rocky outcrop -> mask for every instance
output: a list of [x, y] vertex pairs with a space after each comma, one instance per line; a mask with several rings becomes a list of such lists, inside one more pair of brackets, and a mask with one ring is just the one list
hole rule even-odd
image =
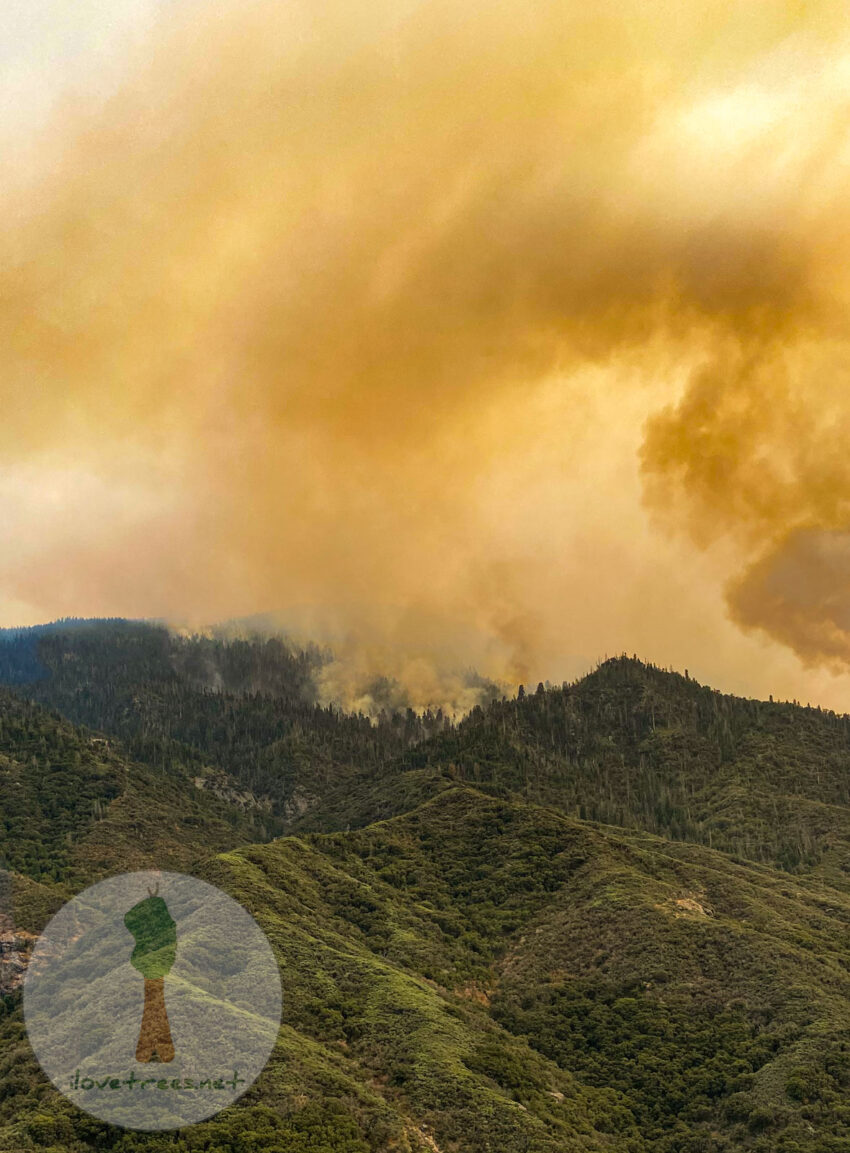
[[35, 934], [20, 929], [2, 928], [0, 932], [0, 994], [10, 994], [21, 986], [32, 949], [36, 938]]

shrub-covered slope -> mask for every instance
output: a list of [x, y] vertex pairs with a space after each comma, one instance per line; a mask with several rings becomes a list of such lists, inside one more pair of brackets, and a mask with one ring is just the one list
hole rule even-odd
[[51, 1146], [58, 1150], [322, 1150], [563, 1151], [839, 1150], [850, 1140], [848, 1021], [850, 900], [813, 878], [794, 878], [766, 866], [732, 861], [722, 852], [588, 823], [522, 802], [507, 802], [458, 786], [403, 816], [348, 833], [312, 835], [234, 850], [210, 861], [202, 874], [240, 899], [266, 929], [280, 959], [285, 1001], [280, 1041], [273, 1062], [245, 1100], [211, 1121], [176, 1136], [127, 1134], [81, 1117], [45, 1086], [29, 1060], [14, 1013], [5, 1026], [13, 1047], [5, 1075], [0, 1149]]
[[162, 867], [186, 868], [210, 853], [253, 840], [251, 819], [206, 790], [200, 789], [184, 774], [129, 761], [118, 745], [0, 689], [0, 868], [46, 885], [78, 886], [104, 873], [130, 869], [156, 860]]

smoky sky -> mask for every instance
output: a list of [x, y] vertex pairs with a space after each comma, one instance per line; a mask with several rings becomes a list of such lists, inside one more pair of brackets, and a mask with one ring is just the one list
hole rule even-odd
[[[850, 496], [847, 301], [850, 23], [842, 3], [524, 3], [232, 4], [164, 6], [145, 37], [123, 45], [105, 86], [80, 74], [5, 165], [0, 262], [1, 436], [6, 514], [0, 584], [8, 603], [35, 613], [115, 612], [197, 622], [271, 610], [350, 646], [360, 677], [382, 671], [413, 684], [416, 703], [441, 696], [434, 666], [469, 664], [512, 682], [568, 666], [580, 635], [583, 656], [597, 657], [611, 637], [581, 628], [590, 606], [615, 605], [624, 640], [671, 633], [660, 594], [671, 554], [699, 567], [700, 595], [717, 598], [726, 626], [795, 654], [803, 666], [843, 672], [850, 657]], [[628, 592], [630, 550], [641, 557], [639, 586]], [[694, 654], [711, 646], [694, 626]]]

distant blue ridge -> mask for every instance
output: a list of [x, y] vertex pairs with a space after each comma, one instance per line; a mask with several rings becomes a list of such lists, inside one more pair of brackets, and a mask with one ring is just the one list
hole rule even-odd
[[20, 625], [10, 628], [0, 628], [0, 686], [32, 685], [51, 676], [51, 671], [40, 659], [38, 653], [39, 643], [44, 637], [71, 632], [82, 632], [87, 628], [96, 628], [106, 625], [120, 625], [130, 630], [160, 625], [160, 620], [129, 620], [125, 617], [64, 617], [41, 625]]
[[35, 630], [5, 629], [0, 631], [0, 682], [9, 685], [29, 684], [44, 679], [50, 671], [40, 662], [38, 655], [38, 648], [41, 632]]
[[31, 684], [44, 679], [50, 675], [50, 670], [41, 661], [38, 654], [39, 642], [43, 636], [107, 624], [131, 624], [143, 622], [131, 622], [121, 618], [65, 618], [52, 622], [31, 626], [0, 628], [0, 683], [8, 686]]

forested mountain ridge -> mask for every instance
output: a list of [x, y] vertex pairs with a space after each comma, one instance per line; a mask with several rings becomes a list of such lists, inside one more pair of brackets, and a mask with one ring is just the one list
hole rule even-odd
[[1, 862], [11, 871], [18, 925], [37, 929], [52, 908], [97, 876], [152, 864], [198, 873], [237, 897], [266, 929], [280, 962], [285, 998], [279, 1045], [264, 1075], [243, 1100], [210, 1121], [172, 1135], [115, 1130], [76, 1111], [45, 1082], [28, 1050], [16, 991], [0, 1000], [0, 1151], [71, 1153], [162, 1151], [173, 1153], [493, 1153], [843, 1153], [850, 1145], [850, 1000], [850, 748], [847, 717], [789, 704], [740, 700], [630, 658], [609, 660], [577, 683], [496, 700], [455, 723], [440, 715], [351, 716], [317, 705], [313, 677], [322, 653], [297, 651], [283, 641], [182, 638], [148, 625], [106, 622], [18, 633], [0, 642], [0, 701]]
[[288, 820], [315, 806], [322, 795], [352, 777], [354, 787], [395, 762], [404, 749], [450, 724], [441, 713], [384, 715], [376, 721], [317, 704], [313, 674], [325, 658], [319, 649], [297, 650], [280, 638], [227, 639], [179, 636], [162, 626], [138, 622], [106, 621], [64, 624], [0, 635], [0, 682], [80, 723], [120, 740], [130, 756], [142, 762], [204, 778], [212, 767], [235, 791], [245, 789], [269, 802], [267, 834], [282, 831]]
[[704, 844], [788, 869], [820, 868], [839, 884], [850, 876], [850, 846], [843, 814], [850, 799], [850, 718], [794, 704], [740, 699], [708, 688], [687, 677], [623, 657], [611, 659], [574, 684], [494, 700], [455, 723], [438, 712], [418, 716], [409, 710], [372, 719], [317, 705], [314, 674], [326, 657], [319, 649], [297, 650], [278, 637], [237, 640], [176, 636], [164, 627], [132, 622], [61, 623], [0, 638], [0, 681], [81, 723], [119, 739], [131, 758], [205, 783], [224, 798], [245, 792], [266, 806], [254, 815], [257, 839], [301, 828], [341, 829], [400, 812], [456, 779], [497, 794], [522, 796], [578, 816]]
[[454, 775], [498, 794], [517, 793], [584, 818], [643, 829], [674, 839], [693, 841], [792, 870], [818, 868], [827, 872], [834, 883], [850, 884], [850, 839], [846, 815], [850, 797], [850, 717], [806, 706], [744, 699], [720, 693], [683, 676], [624, 657], [611, 659], [574, 685], [544, 690], [478, 708], [456, 726], [407, 754], [407, 764], [448, 763]]

